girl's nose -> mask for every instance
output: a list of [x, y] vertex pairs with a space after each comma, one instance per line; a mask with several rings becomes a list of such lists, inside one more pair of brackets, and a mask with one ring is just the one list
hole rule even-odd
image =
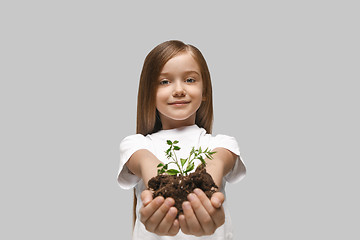
[[174, 83], [174, 87], [173, 96], [184, 96], [186, 95], [186, 91], [185, 91], [184, 87], [180, 81], [177, 81], [175, 85]]

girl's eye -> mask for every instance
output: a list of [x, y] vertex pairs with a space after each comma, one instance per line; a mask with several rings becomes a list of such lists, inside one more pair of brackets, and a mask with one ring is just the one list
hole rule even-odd
[[196, 80], [192, 78], [188, 78], [187, 80], [186, 78], [186, 82], [190, 83], [194, 83]]
[[160, 85], [164, 85], [169, 84], [169, 80], [161, 80], [160, 83]]

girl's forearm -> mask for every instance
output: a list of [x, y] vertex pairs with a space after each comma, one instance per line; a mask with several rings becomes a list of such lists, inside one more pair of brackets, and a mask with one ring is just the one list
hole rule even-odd
[[211, 150], [215, 152], [216, 152], [213, 156], [213, 160], [207, 159], [206, 160], [206, 164], [207, 162], [206, 168], [207, 172], [211, 175], [216, 185], [220, 188], [222, 183], [222, 179], [225, 175], [229, 173], [233, 167], [237, 158], [237, 155], [236, 155], [230, 151], [224, 148], [218, 148]]
[[157, 175], [157, 165], [161, 162], [150, 151], [143, 149], [136, 151], [130, 158], [126, 164], [126, 165], [131, 172], [143, 180], [146, 186], [147, 186], [148, 180]]

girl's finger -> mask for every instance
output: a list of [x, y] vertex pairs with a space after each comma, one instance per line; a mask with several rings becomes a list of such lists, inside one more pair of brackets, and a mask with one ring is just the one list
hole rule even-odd
[[220, 208], [222, 205], [225, 199], [225, 197], [223, 193], [219, 192], [215, 192], [212, 196], [211, 198], [211, 202], [214, 207], [216, 208]]
[[159, 208], [146, 220], [144, 224], [147, 230], [151, 232], [155, 232], [156, 229], [159, 225], [168, 212], [170, 208], [174, 205], [175, 201], [171, 198], [167, 198]]
[[[216, 226], [212, 218], [200, 199], [198, 198], [196, 194], [192, 193], [188, 195], [189, 199], [193, 210], [195, 214], [197, 219], [201, 226], [205, 235], [209, 235], [214, 233], [216, 229]], [[198, 188], [198, 192], [201, 191], [204, 195], [203, 201], [209, 205], [211, 205], [210, 201], [209, 201], [204, 193], [199, 189]]]
[[157, 197], [153, 200], [146, 206], [142, 206], [140, 210], [140, 221], [143, 223], [145, 223], [155, 212], [163, 203], [164, 202], [164, 198], [162, 196], [158, 196], [160, 197]]
[[176, 219], [175, 219], [170, 229], [169, 230], [168, 235], [170, 236], [174, 236], [178, 233], [180, 228], [179, 221]]
[[196, 188], [195, 190], [194, 188], [194, 192], [197, 196], [208, 213], [211, 217], [214, 213], [218, 209], [213, 206], [211, 201], [210, 200], [206, 195], [201, 189]]
[[213, 222], [215, 223], [216, 227], [217, 228], [224, 224], [225, 222], [225, 215], [223, 206], [221, 206], [218, 210], [217, 208], [215, 212], [212, 216]]
[[153, 199], [152, 194], [150, 190], [144, 190], [141, 194], [141, 199], [144, 206], [147, 206]]
[[157, 227], [155, 231], [158, 235], [168, 235], [170, 228], [172, 227], [177, 214], [177, 210], [175, 207], [171, 207], [168, 212], [167, 212], [165, 216]]
[[223, 209], [222, 204], [224, 200], [223, 194], [221, 193], [215, 193], [212, 195], [218, 195], [214, 197], [218, 199], [219, 199], [220, 203], [221, 201], [220, 208], [215, 208], [209, 199], [203, 191], [199, 189], [194, 189], [194, 193], [198, 196], [199, 199], [202, 203], [206, 210], [209, 214], [216, 227], [217, 228], [223, 224], [224, 224], [225, 218], [224, 210]]
[[182, 214], [180, 215], [179, 216], [179, 222], [181, 230], [184, 234], [191, 234], [187, 225], [187, 223], [184, 215]]
[[183, 202], [183, 210], [184, 214], [188, 229], [190, 234], [197, 236], [199, 236], [203, 235], [203, 230], [192, 208], [191, 203], [186, 201], [187, 202]]

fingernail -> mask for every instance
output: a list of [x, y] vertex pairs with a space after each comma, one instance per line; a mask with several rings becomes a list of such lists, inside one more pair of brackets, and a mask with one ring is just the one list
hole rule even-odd
[[160, 204], [165, 200], [161, 197], [157, 197], [156, 199], [156, 203], [159, 204]]
[[153, 199], [152, 195], [146, 195], [145, 199], [143, 200], [146, 202], [150, 202], [152, 199], [153, 201]]
[[201, 194], [201, 190], [197, 188], [193, 190], [196, 195], [200, 195]]
[[220, 207], [221, 204], [219, 200], [215, 198], [214, 201], [216, 207]]
[[172, 200], [169, 198], [168, 197], [165, 201], [165, 204], [170, 207], [173, 205], [173, 200]]
[[188, 196], [188, 198], [190, 201], [194, 201], [196, 198], [194, 194], [192, 193], [191, 192]]
[[177, 209], [175, 207], [171, 207], [169, 210], [169, 213], [173, 216], [175, 216], [177, 213]]
[[176, 227], [179, 225], [179, 221], [176, 219], [175, 219], [173, 224], [175, 228]]
[[187, 209], [186, 210], [190, 209], [190, 203], [188, 202], [184, 202], [183, 205], [183, 209]]

